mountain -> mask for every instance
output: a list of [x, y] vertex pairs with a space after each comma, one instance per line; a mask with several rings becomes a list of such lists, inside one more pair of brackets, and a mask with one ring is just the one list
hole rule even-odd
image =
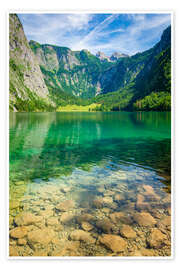
[[99, 77], [102, 73], [113, 65], [113, 63], [103, 62], [98, 58], [92, 54], [87, 50], [77, 51], [73, 51], [66, 47], [62, 47], [46, 44], [42, 45], [34, 41], [30, 41], [29, 43], [32, 50], [37, 58], [47, 86], [53, 95], [55, 91], [52, 89], [57, 89], [56, 93], [58, 93], [58, 89], [74, 96], [84, 98], [91, 98], [95, 96], [101, 92]]
[[103, 74], [101, 78], [101, 84], [103, 89], [100, 96], [96, 97], [94, 101], [102, 104], [102, 110], [170, 110], [171, 106], [171, 27], [169, 26], [163, 33], [160, 41], [152, 48], [142, 53], [137, 53], [136, 55], [126, 58], [119, 59], [116, 65]]
[[120, 58], [125, 57], [129, 57], [129, 55], [121, 53], [115, 52], [111, 55], [110, 60], [112, 61], [116, 61]]
[[[136, 105], [134, 107], [138, 109], [156, 110], [157, 108], [161, 110], [170, 110], [171, 104], [171, 27], [169, 26], [163, 33], [160, 41], [154, 47], [151, 54], [147, 60], [143, 69], [138, 75], [135, 80], [134, 90], [135, 94], [131, 102], [131, 108], [134, 101], [136, 101]], [[148, 104], [144, 104], [144, 106], [142, 105], [145, 97], [147, 102], [148, 100]], [[152, 102], [152, 98], [154, 99]]]
[[130, 84], [137, 76], [144, 67], [146, 62], [148, 58], [151, 53], [152, 49], [149, 50], [139, 54], [137, 54], [131, 57], [124, 57], [119, 59], [114, 66], [113, 66], [104, 72], [100, 77], [100, 84], [102, 88], [101, 93], [103, 94], [119, 90], [119, 89], [124, 87]]
[[128, 57], [129, 57], [129, 55], [121, 53], [115, 52], [109, 57], [104, 54], [103, 52], [99, 51], [96, 53], [96, 57], [98, 57], [101, 61], [116, 62], [119, 58]]
[[137, 75], [143, 68], [149, 54], [150, 54], [151, 50], [131, 57], [119, 57], [121, 54], [113, 54], [119, 59], [114, 62], [112, 61], [107, 61], [107, 57], [102, 53], [98, 53], [99, 57], [95, 56], [86, 50], [78, 51], [72, 51], [68, 48], [45, 44], [42, 45], [34, 41], [30, 41], [30, 46], [37, 58], [47, 86], [53, 97], [59, 90], [60, 90], [77, 97], [84, 98], [84, 99], [91, 98], [98, 95], [118, 90], [120, 88], [124, 87], [134, 80]]
[[[151, 54], [147, 60], [143, 69], [137, 76], [135, 81], [136, 85], [136, 89], [139, 93], [140, 97], [150, 93], [155, 90], [162, 91], [166, 90], [166, 91], [170, 92], [171, 90], [171, 27], [168, 27], [163, 33], [160, 42], [157, 43], [152, 50]], [[143, 92], [142, 94], [142, 90], [143, 88]]]
[[131, 56], [115, 52], [110, 58], [100, 51], [96, 56], [92, 54], [87, 50], [73, 51], [69, 48], [48, 44], [41, 44], [32, 40], [28, 43], [21, 24], [17, 16], [11, 13], [10, 21], [10, 110], [24, 111], [43, 110], [55, 110], [60, 106], [64, 106], [68, 104], [85, 105], [97, 103], [97, 110], [153, 110], [170, 110], [171, 70], [171, 26], [164, 31], [160, 40], [154, 47], [144, 52]]
[[41, 71], [37, 60], [34, 54], [30, 48], [29, 44], [25, 36], [21, 23], [16, 14], [10, 14], [9, 19], [9, 76], [9, 100], [10, 110], [15, 111], [23, 110], [27, 111], [36, 110], [50, 109], [55, 106], [49, 97], [49, 92], [44, 80], [43, 75]]
[[97, 57], [102, 61], [106, 61], [110, 62], [110, 58], [103, 53], [104, 52], [99, 51], [96, 53], [96, 57]]

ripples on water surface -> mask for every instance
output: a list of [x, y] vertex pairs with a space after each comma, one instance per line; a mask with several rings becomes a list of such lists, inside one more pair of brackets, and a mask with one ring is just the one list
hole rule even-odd
[[10, 256], [171, 256], [171, 244], [170, 239], [171, 233], [170, 158], [171, 143], [170, 138], [170, 113], [152, 112], [139, 113], [116, 112], [112, 113], [10, 113], [10, 218]]

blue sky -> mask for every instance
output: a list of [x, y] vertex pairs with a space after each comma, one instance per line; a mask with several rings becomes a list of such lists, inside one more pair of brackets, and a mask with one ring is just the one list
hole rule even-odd
[[84, 13], [76, 14], [78, 13], [68, 14], [47, 14], [37, 13], [35, 14], [18, 14], [19, 17], [23, 25], [25, 33], [29, 41], [30, 40], [34, 40], [42, 44], [51, 44], [68, 47], [73, 50], [87, 49], [95, 54], [97, 51], [101, 51], [110, 56], [115, 51], [132, 55], [150, 48], [158, 42], [164, 29], [171, 23], [171, 18], [170, 14], [116, 14], [117, 13], [109, 14], [89, 14]]

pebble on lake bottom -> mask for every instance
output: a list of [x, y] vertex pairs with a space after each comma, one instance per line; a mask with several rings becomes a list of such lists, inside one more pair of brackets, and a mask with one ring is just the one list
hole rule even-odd
[[[89, 179], [93, 191], [89, 190], [89, 196], [86, 190], [71, 177], [71, 185], [59, 183], [46, 183], [39, 188], [37, 183], [31, 184], [29, 192], [25, 192], [21, 198], [16, 199], [17, 193], [11, 194], [10, 210], [9, 255], [14, 257], [19, 256], [54, 256], [58, 257], [69, 256], [122, 256], [126, 257], [131, 256], [144, 256], [148, 257], [161, 256], [171, 256], [171, 196], [162, 193], [147, 183], [142, 185], [142, 181], [134, 186], [129, 182], [125, 180], [125, 173], [114, 172], [112, 178], [102, 179], [102, 185], [96, 185], [91, 176]], [[20, 183], [16, 183], [15, 187], [23, 189], [26, 181]]]

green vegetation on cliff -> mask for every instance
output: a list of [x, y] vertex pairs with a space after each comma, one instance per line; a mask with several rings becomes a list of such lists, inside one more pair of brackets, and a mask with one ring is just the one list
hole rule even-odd
[[9, 62], [9, 107], [11, 111], [42, 111], [51, 110], [55, 108], [55, 104], [50, 100], [49, 95], [48, 89], [45, 83], [37, 60], [31, 49], [27, 40], [24, 33], [23, 28], [16, 14], [9, 14], [9, 53], [10, 57]]
[[153, 92], [148, 96], [144, 96], [146, 97], [140, 100], [137, 100], [133, 105], [133, 106], [135, 110], [148, 111], [167, 111], [171, 109], [171, 98], [170, 93], [165, 92], [161, 92], [155, 93], [157, 92]]
[[109, 93], [103, 95], [99, 95], [93, 99], [92, 100], [97, 103], [102, 105], [97, 107], [97, 110], [106, 111], [119, 111], [123, 110], [127, 107], [129, 103], [132, 98], [133, 94], [128, 88], [124, 88], [124, 89], [113, 92], [109, 92]]
[[34, 41], [30, 41], [30, 46], [33, 51], [37, 57], [39, 62], [40, 67], [45, 79], [48, 84], [48, 88], [56, 88], [55, 94], [58, 94], [57, 89], [59, 89], [60, 93], [63, 91], [76, 97], [80, 97], [86, 99], [92, 98], [98, 93], [99, 87], [99, 76], [106, 70], [115, 64], [112, 62], [101, 62], [100, 59], [93, 55], [87, 50], [77, 51], [71, 51], [69, 48], [56, 46], [47, 44], [41, 45]]
[[110, 62], [106, 60], [102, 61], [87, 50], [77, 51], [72, 51], [68, 48], [47, 44], [42, 45], [35, 41], [28, 42], [26, 38], [21, 24], [18, 18], [15, 14], [10, 14], [10, 60], [9, 64], [10, 68], [10, 110], [23, 111], [44, 111], [61, 110], [69, 108], [77, 110], [96, 110], [107, 111], [130, 110], [170, 110], [171, 104], [170, 100], [171, 84], [171, 29], [169, 26], [163, 33], [161, 39], [154, 47], [144, 52], [128, 57], [120, 57], [116, 61]]

